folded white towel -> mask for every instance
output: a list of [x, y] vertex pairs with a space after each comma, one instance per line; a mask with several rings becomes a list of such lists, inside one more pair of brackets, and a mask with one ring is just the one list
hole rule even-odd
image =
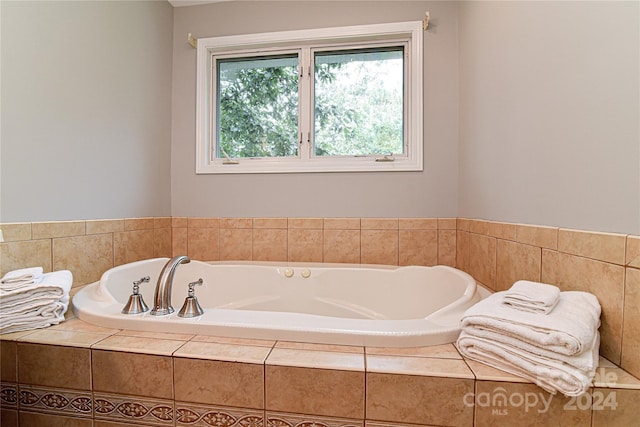
[[38, 306], [45, 305], [50, 302], [61, 302], [68, 305], [69, 299], [69, 292], [71, 288], [73, 279], [71, 271], [65, 270], [61, 270], [54, 272], [44, 274], [41, 282], [36, 284], [29, 285], [23, 288], [3, 293], [0, 297], [0, 314], [9, 314], [21, 310], [20, 306], [30, 302], [37, 303]]
[[4, 334], [9, 333], [34, 329], [42, 328], [54, 325], [64, 321], [64, 313], [66, 312], [68, 305], [60, 302], [53, 302], [48, 304], [42, 305], [32, 310], [13, 314], [9, 316], [0, 315], [0, 334]]
[[529, 312], [548, 314], [558, 304], [560, 293], [560, 289], [556, 286], [542, 283], [523, 280], [519, 280], [513, 284], [511, 288], [505, 291], [503, 303], [513, 308]]
[[41, 282], [43, 278], [43, 267], [32, 267], [22, 269], [14, 270], [7, 273], [0, 280], [0, 295], [15, 290], [20, 289], [29, 285]]
[[[556, 352], [551, 351], [543, 347], [539, 347], [523, 341], [512, 336], [503, 334], [488, 330], [476, 328], [466, 328], [467, 334], [484, 340], [490, 342], [495, 342], [507, 347], [526, 352], [543, 360], [561, 362], [580, 370], [587, 372], [595, 371], [598, 365], [597, 357], [595, 360], [591, 351], [584, 351], [578, 354], [570, 356]], [[585, 344], [585, 348], [593, 348], [593, 342]], [[596, 333], [593, 338], [594, 342], [597, 339], [599, 335]]]
[[[557, 390], [567, 396], [579, 396], [588, 390], [595, 375], [595, 370], [585, 371], [559, 361], [539, 357], [521, 349], [471, 335], [463, 330], [456, 343], [458, 348], [463, 356], [527, 379], [535, 383], [550, 393], [555, 394]], [[591, 343], [591, 348], [584, 350], [594, 362], [593, 366], [597, 367], [599, 343], [599, 335], [596, 331], [596, 337]]]
[[465, 312], [461, 321], [462, 329], [473, 335], [475, 329], [492, 331], [496, 333], [506, 335], [538, 347], [543, 347], [549, 351], [571, 356], [581, 353], [593, 342], [593, 338], [600, 324], [600, 318], [601, 308], [596, 297], [590, 293], [575, 291], [561, 293], [558, 304], [552, 312], [545, 316], [513, 309], [502, 304], [505, 292], [498, 292], [493, 294], [471, 307]]

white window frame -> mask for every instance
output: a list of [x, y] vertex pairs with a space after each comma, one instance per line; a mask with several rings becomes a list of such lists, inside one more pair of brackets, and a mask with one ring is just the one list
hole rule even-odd
[[[408, 22], [303, 30], [215, 37], [198, 39], [197, 50], [196, 125], [196, 174], [258, 173], [342, 172], [377, 171], [423, 171], [423, 33], [421, 21]], [[215, 94], [216, 81], [212, 68], [216, 55], [220, 56], [234, 52], [252, 52], [257, 55], [277, 50], [301, 49], [303, 56], [318, 44], [340, 43], [344, 49], [370, 44], [377, 44], [401, 40], [405, 45], [405, 87], [404, 140], [406, 154], [391, 156], [311, 156], [313, 129], [311, 105], [306, 91], [301, 91], [299, 111], [299, 134], [300, 142], [297, 157], [237, 158], [230, 162], [226, 159], [215, 158], [216, 99]], [[313, 78], [304, 69], [303, 78]]]

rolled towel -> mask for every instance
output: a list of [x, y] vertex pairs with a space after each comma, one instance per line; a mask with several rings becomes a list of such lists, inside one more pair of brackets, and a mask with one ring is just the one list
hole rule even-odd
[[512, 287], [505, 292], [503, 303], [508, 306], [520, 310], [535, 313], [539, 313], [548, 314], [558, 304], [560, 293], [560, 289], [552, 285], [542, 283], [523, 280], [519, 280], [512, 285]]
[[0, 315], [8, 315], [23, 310], [24, 305], [30, 303], [39, 306], [43, 306], [53, 302], [60, 302], [68, 307], [69, 297], [69, 292], [71, 288], [73, 279], [72, 273], [67, 270], [62, 270], [51, 273], [44, 274], [41, 282], [36, 284], [32, 284], [25, 287], [4, 293], [0, 299]]
[[[460, 335], [456, 344], [462, 355], [468, 358], [521, 377], [535, 383], [554, 395], [558, 390], [566, 396], [579, 396], [588, 390], [595, 375], [595, 368], [590, 371], [584, 371], [559, 361], [555, 361], [545, 358], [540, 358], [526, 351], [500, 343], [471, 335], [463, 330]], [[585, 350], [594, 361], [594, 365], [597, 369], [599, 342], [599, 335], [596, 331], [596, 335], [591, 343], [591, 347]]]
[[7, 273], [0, 280], [0, 294], [23, 288], [30, 285], [39, 283], [43, 278], [43, 267], [32, 267], [22, 269], [14, 270]]
[[60, 302], [54, 302], [39, 306], [32, 310], [24, 311], [8, 316], [4, 316], [0, 315], [0, 334], [43, 328], [57, 324], [64, 321], [64, 314], [67, 310], [68, 304], [64, 304]]
[[593, 337], [599, 327], [601, 308], [596, 297], [588, 292], [570, 291], [561, 293], [558, 304], [552, 312], [544, 316], [537, 314], [513, 309], [502, 304], [504, 292], [496, 292], [468, 309], [463, 315], [460, 326], [469, 333], [473, 335], [475, 329], [486, 330], [505, 335], [545, 349], [554, 352], [570, 356], [581, 353], [592, 343]]

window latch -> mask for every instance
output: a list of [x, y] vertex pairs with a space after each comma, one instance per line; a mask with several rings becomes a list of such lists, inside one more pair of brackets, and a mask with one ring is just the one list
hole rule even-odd
[[375, 161], [378, 162], [391, 162], [395, 161], [395, 159], [392, 154], [387, 154], [389, 155], [385, 155], [382, 157], [376, 158]]

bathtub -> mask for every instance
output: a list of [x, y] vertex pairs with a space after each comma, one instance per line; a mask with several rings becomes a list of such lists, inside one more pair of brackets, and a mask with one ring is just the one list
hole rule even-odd
[[[100, 280], [79, 290], [72, 300], [73, 309], [77, 317], [91, 324], [111, 328], [156, 332], [168, 332], [244, 338], [383, 347], [406, 347], [434, 345], [454, 342], [459, 333], [459, 323], [462, 313], [481, 298], [481, 291], [471, 276], [459, 270], [445, 266], [424, 267], [418, 266], [394, 267], [336, 264], [232, 262], [195, 262], [177, 266], [172, 289], [172, 302], [175, 312], [165, 316], [152, 316], [149, 312], [131, 315], [120, 313], [132, 293], [132, 282], [149, 275], [150, 281], [139, 286], [147, 306], [153, 308], [156, 283], [167, 257], [134, 262], [113, 268], [104, 273]], [[205, 314], [192, 318], [182, 318], [177, 315], [187, 295], [187, 284], [203, 278], [204, 284], [194, 289]]]

